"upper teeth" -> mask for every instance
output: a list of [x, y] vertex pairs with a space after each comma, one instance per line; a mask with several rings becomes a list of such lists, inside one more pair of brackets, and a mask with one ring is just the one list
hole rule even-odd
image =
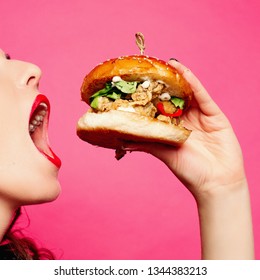
[[48, 107], [45, 103], [40, 103], [40, 106], [39, 104], [40, 109], [38, 113], [30, 120], [29, 128], [29, 132], [32, 133], [36, 130], [37, 127], [41, 125], [44, 119], [45, 114], [46, 115]]

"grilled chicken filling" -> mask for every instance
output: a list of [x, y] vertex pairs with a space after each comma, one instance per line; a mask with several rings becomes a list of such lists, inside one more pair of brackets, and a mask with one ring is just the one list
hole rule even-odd
[[113, 78], [112, 82], [106, 84], [106, 88], [99, 91], [90, 98], [91, 102], [91, 106], [94, 112], [104, 112], [112, 110], [118, 110], [136, 113], [147, 117], [156, 118], [160, 121], [176, 125], [182, 125], [180, 118], [184, 105], [184, 100], [176, 97], [172, 97], [166, 90], [166, 87], [163, 83], [154, 81], [146, 81], [142, 83], [136, 82], [128, 82], [124, 81], [119, 77], [117, 76]]

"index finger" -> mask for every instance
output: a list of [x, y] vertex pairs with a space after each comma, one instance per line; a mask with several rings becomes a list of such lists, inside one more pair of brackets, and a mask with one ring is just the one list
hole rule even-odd
[[184, 78], [189, 84], [194, 93], [194, 97], [197, 102], [200, 109], [204, 114], [209, 116], [216, 115], [222, 112], [218, 106], [213, 100], [210, 96], [207, 91], [198, 79], [192, 72], [191, 70], [179, 62], [174, 60], [170, 60], [168, 63], [174, 67]]

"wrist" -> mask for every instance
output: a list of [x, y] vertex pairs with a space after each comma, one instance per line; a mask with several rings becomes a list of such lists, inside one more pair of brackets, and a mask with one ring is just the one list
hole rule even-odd
[[196, 198], [200, 222], [200, 226], [202, 243], [202, 259], [254, 259], [254, 245], [251, 212], [249, 191], [246, 179], [230, 185], [222, 186], [206, 192]]
[[200, 190], [204, 190], [193, 194], [198, 206], [202, 206], [206, 204], [221, 200], [221, 201], [238, 196], [240, 197], [248, 194], [248, 185], [246, 177], [242, 177], [241, 179], [234, 182], [233, 183], [217, 185], [217, 184], [209, 186], [210, 185], [206, 185], [200, 188]]

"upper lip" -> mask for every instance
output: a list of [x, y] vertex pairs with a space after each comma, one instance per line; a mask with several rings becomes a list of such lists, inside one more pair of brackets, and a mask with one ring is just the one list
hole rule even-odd
[[50, 147], [48, 137], [48, 124], [50, 112], [50, 103], [46, 96], [39, 94], [36, 98], [32, 106], [30, 115], [29, 126], [28, 128], [32, 139], [37, 149], [49, 160], [59, 169], [61, 165], [61, 160], [57, 156]]

